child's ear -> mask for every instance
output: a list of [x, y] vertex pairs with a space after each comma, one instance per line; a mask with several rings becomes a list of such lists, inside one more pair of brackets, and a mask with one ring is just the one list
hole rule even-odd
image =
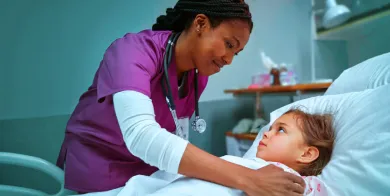
[[300, 163], [302, 163], [306, 164], [310, 163], [314, 161], [318, 158], [319, 154], [319, 150], [316, 147], [312, 146], [307, 146], [309, 147], [305, 147], [302, 153], [299, 157], [297, 161]]

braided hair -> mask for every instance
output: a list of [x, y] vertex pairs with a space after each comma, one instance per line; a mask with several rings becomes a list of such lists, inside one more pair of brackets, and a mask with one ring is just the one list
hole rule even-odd
[[253, 24], [249, 7], [243, 0], [178, 0], [174, 8], [168, 8], [166, 11], [166, 15], [162, 15], [158, 17], [155, 24], [153, 25], [152, 30], [168, 30], [177, 32], [181, 32], [188, 29], [195, 18], [197, 14], [202, 14], [206, 15], [209, 19], [211, 26], [214, 28], [226, 20], [233, 19], [238, 19], [246, 21], [249, 25], [251, 33], [253, 26]]

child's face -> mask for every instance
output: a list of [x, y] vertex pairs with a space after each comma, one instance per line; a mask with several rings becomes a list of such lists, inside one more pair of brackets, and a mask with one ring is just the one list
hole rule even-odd
[[274, 122], [271, 127], [270, 130], [265, 132], [261, 141], [259, 142], [258, 149], [256, 156], [263, 159], [267, 161], [278, 162], [288, 165], [295, 165], [299, 160], [304, 153], [306, 147], [302, 133], [302, 131], [298, 125], [293, 113], [289, 113], [283, 115]]

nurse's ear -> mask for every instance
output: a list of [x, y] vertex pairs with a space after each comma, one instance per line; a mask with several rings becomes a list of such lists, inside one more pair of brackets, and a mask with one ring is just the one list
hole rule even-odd
[[201, 34], [203, 32], [207, 31], [211, 27], [209, 19], [206, 15], [202, 14], [197, 14], [195, 18], [193, 23], [194, 27], [194, 31], [195, 30], [197, 34]]

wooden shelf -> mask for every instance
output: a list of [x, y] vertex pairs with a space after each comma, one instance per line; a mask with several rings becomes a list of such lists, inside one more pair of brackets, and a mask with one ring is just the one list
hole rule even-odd
[[309, 84], [301, 84], [286, 86], [274, 86], [264, 87], [254, 88], [234, 89], [228, 89], [223, 92], [227, 93], [231, 93], [235, 95], [242, 94], [264, 93], [286, 93], [299, 91], [304, 92], [306, 92], [325, 91], [332, 83], [313, 83]]
[[228, 132], [226, 132], [225, 135], [228, 136], [233, 137], [237, 139], [243, 139], [250, 140], [254, 141], [256, 139], [257, 135], [257, 134], [246, 133], [242, 134], [234, 134], [230, 131]]

